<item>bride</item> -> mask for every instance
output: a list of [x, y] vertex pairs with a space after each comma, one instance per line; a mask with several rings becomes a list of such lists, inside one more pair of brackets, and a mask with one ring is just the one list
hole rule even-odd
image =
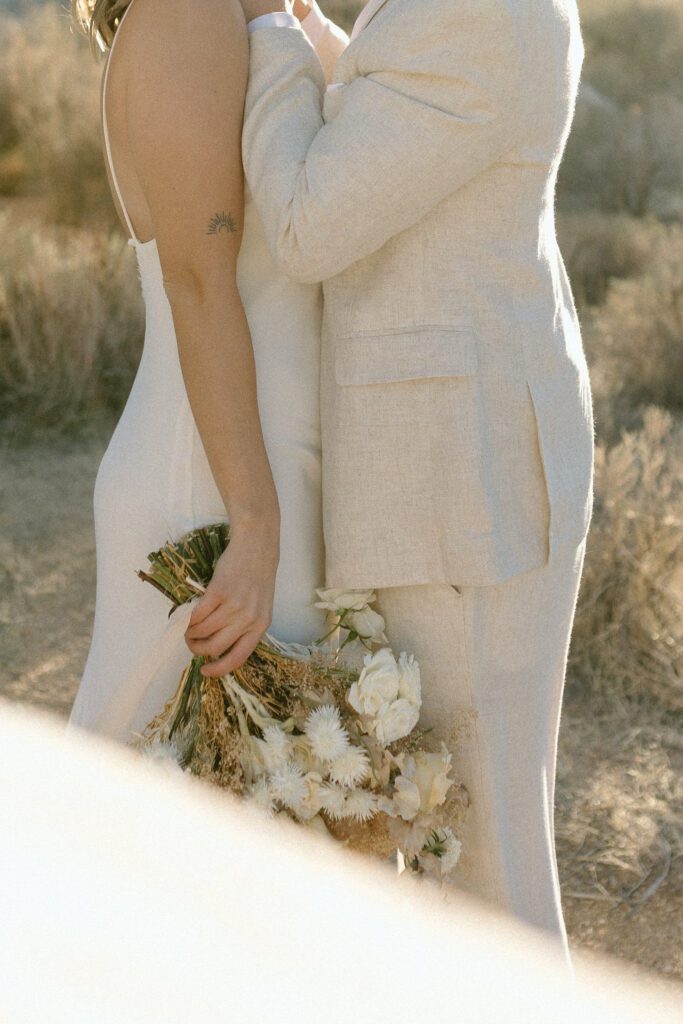
[[[74, 12], [91, 37], [108, 51], [102, 82], [102, 127], [106, 165], [116, 209], [136, 254], [146, 312], [146, 331], [142, 357], [130, 395], [98, 470], [94, 498], [97, 563], [96, 609], [91, 647], [69, 723], [125, 742], [131, 731], [140, 731], [172, 695], [190, 650], [209, 656], [204, 673], [221, 676], [245, 661], [267, 628], [284, 641], [309, 642], [324, 632], [323, 614], [312, 606], [314, 590], [323, 580], [318, 372], [322, 300], [319, 286], [291, 282], [272, 262], [255, 209], [244, 193], [241, 153], [242, 116], [248, 68], [247, 32], [239, 0], [161, 0], [73, 0]], [[147, 563], [147, 554], [194, 527], [229, 520], [232, 540], [184, 632], [170, 634], [167, 600], [134, 577]], [[299, 0], [295, 9], [328, 74], [347, 39], [319, 13]]]

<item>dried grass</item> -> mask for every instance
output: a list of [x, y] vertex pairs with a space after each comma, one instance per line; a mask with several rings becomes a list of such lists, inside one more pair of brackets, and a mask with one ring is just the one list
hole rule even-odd
[[675, 422], [669, 413], [651, 406], [645, 413], [642, 430], [625, 433], [619, 445], [596, 447], [596, 501], [572, 643], [571, 664], [573, 675], [580, 680], [580, 689], [607, 703], [624, 697], [653, 701], [670, 710], [683, 710], [683, 424]]
[[119, 412], [128, 392], [139, 357], [143, 330], [143, 315], [133, 255], [120, 238], [27, 223], [16, 232], [0, 220], [0, 341], [4, 355], [0, 365], [0, 414], [4, 434], [19, 438], [48, 429], [51, 434], [69, 432], [90, 420], [109, 418]]
[[49, 219], [79, 225], [94, 216], [113, 222], [113, 211], [102, 160], [99, 121], [99, 70], [86, 45], [73, 31], [67, 11], [56, 5], [30, 9], [21, 19], [3, 16], [0, 22], [0, 192], [40, 194], [47, 206]]
[[633, 911], [652, 898], [666, 882], [673, 862], [683, 854], [683, 742], [676, 718], [655, 705], [643, 706], [636, 720], [629, 704], [612, 700], [610, 707], [588, 716], [583, 703], [567, 703], [560, 739], [557, 781], [556, 838], [564, 898], [603, 902], [610, 911], [622, 903]]
[[639, 255], [642, 271], [639, 275], [623, 280], [612, 280], [604, 303], [584, 321], [586, 349], [591, 366], [597, 425], [600, 435], [614, 441], [623, 426], [632, 428], [640, 422], [642, 407], [652, 404], [666, 408], [677, 414], [683, 413], [683, 228], [652, 225], [641, 233]]

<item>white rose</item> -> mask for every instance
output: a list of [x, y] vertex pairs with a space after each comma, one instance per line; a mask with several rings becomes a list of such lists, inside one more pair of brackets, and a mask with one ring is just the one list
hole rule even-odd
[[411, 780], [400, 774], [395, 781], [395, 788], [392, 801], [395, 814], [407, 821], [411, 820], [418, 814], [420, 807], [420, 793], [416, 784]]
[[382, 746], [386, 746], [396, 740], [408, 735], [413, 729], [419, 720], [419, 709], [409, 701], [404, 698], [400, 698], [381, 708], [376, 717], [375, 734]]
[[382, 616], [367, 606], [361, 610], [350, 612], [345, 620], [345, 625], [364, 640], [376, 643], [386, 643], [387, 639], [384, 633], [385, 622]]
[[398, 695], [399, 676], [397, 663], [390, 649], [385, 648], [365, 657], [363, 669], [357, 682], [353, 683], [347, 697], [349, 703], [358, 713], [375, 716], [383, 705], [393, 702]]
[[332, 588], [325, 590], [318, 590], [317, 593], [321, 600], [315, 604], [315, 607], [336, 612], [349, 611], [361, 611], [376, 598], [373, 590], [345, 590]]
[[399, 676], [399, 695], [412, 703], [419, 708], [421, 705], [421, 679], [419, 665], [413, 656], [402, 652], [398, 662], [400, 675]]
[[417, 784], [421, 795], [421, 811], [427, 813], [443, 803], [452, 784], [452, 780], [448, 776], [451, 763], [451, 755], [443, 745], [440, 753], [428, 753], [420, 750], [407, 760], [403, 773]]

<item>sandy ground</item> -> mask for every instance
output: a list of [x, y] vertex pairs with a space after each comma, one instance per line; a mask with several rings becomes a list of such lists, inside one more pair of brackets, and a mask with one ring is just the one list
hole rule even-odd
[[[565, 702], [558, 769], [556, 825], [566, 919], [573, 945], [603, 951], [631, 962], [636, 972], [653, 972], [664, 982], [675, 986], [683, 980], [680, 928], [683, 909], [683, 860], [676, 845], [677, 782], [683, 775], [683, 743], [671, 723], [657, 709], [620, 707], [598, 714], [574, 687]], [[0, 450], [0, 695], [67, 715], [80, 678], [91, 636], [95, 579], [92, 491], [103, 440], [40, 444], [16, 451]]]

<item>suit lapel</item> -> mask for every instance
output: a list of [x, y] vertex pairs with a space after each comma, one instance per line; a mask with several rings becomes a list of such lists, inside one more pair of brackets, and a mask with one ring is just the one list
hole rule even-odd
[[353, 41], [358, 35], [370, 22], [384, 5], [388, 0], [368, 0], [368, 2], [362, 10], [355, 23], [350, 37]]

